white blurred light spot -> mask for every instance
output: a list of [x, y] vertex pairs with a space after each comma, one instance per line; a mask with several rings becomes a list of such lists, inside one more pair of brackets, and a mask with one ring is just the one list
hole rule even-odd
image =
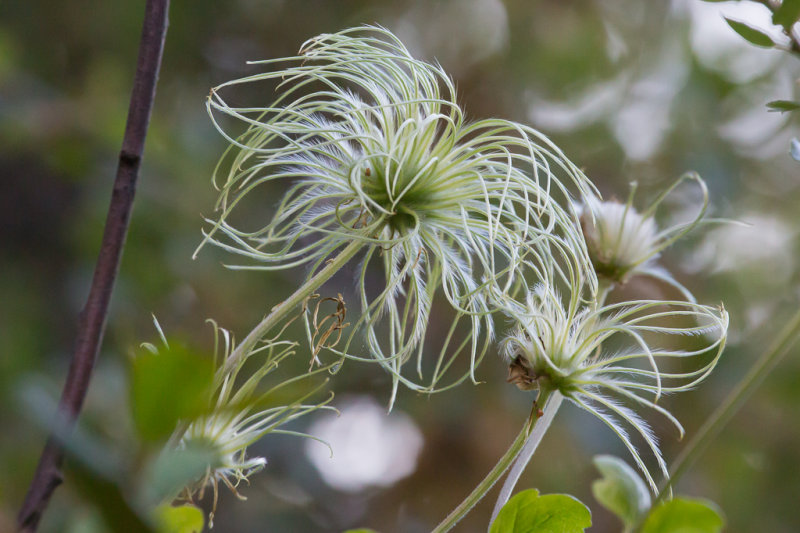
[[603, 23], [606, 34], [606, 56], [614, 63], [618, 62], [629, 54], [629, 49], [627, 44], [618, 30], [605, 19]]
[[434, 52], [436, 59], [445, 65], [450, 72], [463, 70], [494, 54], [508, 44], [508, 18], [505, 6], [501, 0], [440, 0], [435, 2], [418, 2], [406, 12], [399, 22], [397, 33], [402, 40], [411, 44], [413, 53], [414, 44], [421, 46], [427, 51]]
[[742, 83], [752, 80], [770, 71], [781, 59], [782, 54], [777, 51], [757, 47], [749, 43], [732, 29], [725, 20], [725, 17], [741, 22], [758, 29], [767, 34], [777, 43], [788, 44], [787, 38], [778, 27], [772, 24], [770, 12], [766, 6], [752, 2], [737, 2], [711, 3], [694, 0], [676, 0], [676, 4], [688, 12], [691, 23], [690, 40], [694, 54], [705, 67], [719, 72], [733, 82]]
[[615, 137], [630, 159], [644, 160], [654, 155], [671, 129], [670, 112], [674, 100], [687, 81], [689, 68], [680, 50], [677, 46], [665, 50], [661, 58], [648, 73], [633, 84], [617, 115], [612, 119], [611, 127]]
[[764, 105], [771, 100], [780, 100], [793, 93], [794, 77], [790, 72], [779, 69], [766, 79], [740, 88], [727, 97], [723, 106], [733, 111], [730, 117], [716, 128], [720, 137], [734, 145], [737, 151], [748, 157], [766, 159], [785, 154], [787, 144], [798, 129], [787, 126], [791, 119], [791, 113], [770, 112]]
[[545, 130], [562, 132], [571, 131], [588, 126], [606, 117], [612, 109], [618, 106], [625, 88], [629, 81], [626, 74], [610, 81], [596, 83], [580, 94], [564, 102], [546, 100], [533, 94], [529, 95], [528, 117], [536, 126]]
[[602, 120], [607, 122], [615, 138], [630, 160], [645, 160], [653, 156], [658, 150], [672, 127], [670, 113], [676, 98], [688, 80], [689, 66], [678, 42], [673, 40], [663, 49], [658, 57], [644, 68], [644, 74], [632, 79], [633, 70], [622, 71], [616, 78], [590, 86], [583, 93], [563, 102], [549, 101], [530, 94], [528, 106], [528, 117], [538, 127], [552, 131], [570, 131], [580, 129]]
[[718, 126], [717, 130], [721, 138], [735, 145], [739, 151], [748, 156], [766, 159], [777, 155], [785, 150], [791, 131], [781, 132], [788, 118], [777, 112], [770, 112], [760, 105], [752, 108], [746, 109], [726, 122]]
[[709, 232], [696, 251], [687, 261], [686, 270], [691, 271], [709, 270], [715, 272], [743, 269], [751, 270], [755, 269], [770, 275], [763, 277], [775, 285], [787, 282], [794, 269], [794, 250], [792, 244], [796, 232], [784, 222], [776, 217], [760, 214], [750, 214], [739, 219], [749, 225], [725, 224]]
[[385, 408], [370, 397], [361, 397], [347, 401], [339, 407], [341, 415], [326, 413], [315, 420], [309, 430], [310, 434], [330, 444], [333, 451], [333, 458], [328, 447], [309, 439], [306, 444], [306, 455], [326, 483], [335, 489], [351, 492], [357, 492], [372, 486], [386, 487], [411, 474], [416, 469], [417, 461], [423, 445], [422, 434], [409, 416], [397, 411], [387, 414]]

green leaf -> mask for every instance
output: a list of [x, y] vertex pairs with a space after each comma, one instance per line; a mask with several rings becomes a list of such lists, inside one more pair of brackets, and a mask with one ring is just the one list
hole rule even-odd
[[653, 509], [642, 527], [641, 533], [719, 533], [724, 525], [724, 521], [716, 507], [713, 503], [700, 500], [681, 498], [677, 498], [659, 506]]
[[133, 361], [131, 383], [131, 404], [136, 428], [142, 440], [154, 442], [166, 440], [174, 430], [179, 420], [192, 420], [208, 409], [208, 397], [213, 378], [213, 364], [211, 360], [191, 352], [182, 346], [174, 345], [170, 348], [163, 348], [157, 353], [148, 352], [137, 355]]
[[198, 442], [196, 439], [180, 449], [168, 449], [160, 453], [156, 459], [149, 464], [145, 470], [143, 496], [144, 500], [154, 505], [160, 502], [173, 500], [182, 488], [200, 478], [209, 468], [213, 469], [220, 466], [221, 457], [218, 449], [211, 445]]
[[743, 23], [725, 17], [725, 19], [732, 29], [752, 44], [763, 47], [773, 47], [775, 44], [769, 36], [760, 30], [753, 28]]
[[603, 455], [594, 457], [594, 462], [603, 477], [592, 484], [592, 492], [597, 501], [616, 515], [629, 527], [635, 524], [651, 506], [651, 499], [647, 487], [639, 475], [624, 461], [614, 456]]
[[197, 507], [193, 505], [184, 505], [178, 506], [162, 505], [155, 510], [160, 533], [202, 533], [205, 524], [203, 512]]
[[778, 8], [774, 12], [772, 18], [774, 24], [782, 26], [787, 29], [791, 28], [800, 18], [800, 0], [783, 0]]
[[766, 103], [766, 105], [770, 111], [774, 111], [785, 112], [792, 111], [800, 109], [800, 102], [796, 102], [787, 100], [777, 100]]
[[536, 489], [530, 489], [519, 493], [510, 499], [498, 514], [497, 518], [491, 527], [490, 533], [583, 533], [585, 529], [591, 526], [591, 513], [585, 505], [573, 497], [568, 495], [557, 494], [540, 496]]

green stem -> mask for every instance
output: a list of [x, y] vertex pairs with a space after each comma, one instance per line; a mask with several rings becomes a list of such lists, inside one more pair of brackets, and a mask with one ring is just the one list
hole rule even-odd
[[531, 412], [522, 429], [507, 451], [500, 459], [494, 467], [458, 507], [453, 510], [431, 533], [444, 533], [452, 528], [482, 499], [509, 467], [523, 449], [538, 420], [544, 416], [539, 416], [539, 406], [546, 401], [545, 410], [548, 406], [547, 394], [540, 392]]
[[613, 291], [616, 286], [616, 282], [601, 278], [598, 281], [598, 288], [596, 301], [595, 308], [598, 309], [604, 306], [606, 301], [609, 294]]
[[329, 261], [326, 266], [313, 276], [294, 293], [285, 300], [273, 308], [269, 315], [258, 324], [252, 330], [236, 347], [225, 362], [225, 372], [230, 371], [238, 362], [240, 358], [245, 357], [268, 332], [285, 318], [295, 307], [299, 305], [315, 292], [350, 260], [364, 245], [361, 241], [355, 240], [349, 244], [334, 258]]
[[656, 500], [654, 505], [663, 500], [678, 480], [706, 449], [710, 442], [714, 440], [725, 426], [759, 386], [767, 375], [771, 372], [800, 337], [800, 309], [788, 322], [776, 339], [769, 348], [760, 358], [744, 378], [707, 420], [698, 432], [688, 444], [673, 464], [671, 476], [663, 486]]
[[542, 415], [528, 438], [523, 448], [516, 459], [512, 468], [504, 483], [494, 508], [490, 524], [494, 522], [503, 506], [507, 503], [519, 479], [530, 461], [543, 437], [555, 416], [563, 400], [563, 396], [557, 391], [547, 392], [543, 391], [537, 399], [537, 405], [543, 406]]

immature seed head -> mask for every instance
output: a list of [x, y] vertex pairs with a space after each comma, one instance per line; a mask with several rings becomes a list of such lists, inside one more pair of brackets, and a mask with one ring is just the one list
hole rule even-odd
[[183, 450], [202, 449], [211, 451], [214, 456], [214, 463], [208, 466], [204, 475], [185, 487], [182, 493], [179, 497], [190, 501], [203, 498], [205, 490], [209, 485], [213, 488], [215, 503], [220, 482], [238, 497], [244, 499], [237, 490], [239, 483], [248, 480], [249, 476], [263, 469], [268, 461], [262, 457], [247, 457], [246, 448], [261, 436], [238, 426], [236, 413], [228, 413], [217, 413], [193, 422], [185, 432], [178, 445], [178, 449]]
[[[623, 284], [633, 276], [640, 275], [652, 277], [678, 289], [688, 301], [695, 302], [694, 296], [665, 269], [656, 263], [661, 252], [701, 223], [708, 206], [708, 191], [702, 179], [693, 172], [682, 176], [656, 198], [650, 206], [640, 212], [633, 205], [633, 199], [637, 184], [632, 184], [631, 192], [627, 202], [603, 201], [596, 197], [588, 197], [580, 215], [580, 224], [594, 268], [598, 276], [613, 284]], [[702, 203], [694, 219], [663, 229], [659, 228], [654, 217], [661, 202], [684, 181], [692, 181], [699, 186], [702, 197]]]
[[655, 258], [659, 248], [659, 238], [657, 225], [653, 218], [641, 215], [633, 206], [612, 201], [595, 201], [582, 214], [580, 219], [590, 256], [598, 274], [614, 281], [623, 282], [636, 267]]
[[[296, 343], [274, 339], [264, 339], [261, 344], [230, 364], [227, 363], [236, 343], [228, 331], [210, 321], [214, 327], [215, 341], [214, 358], [217, 368], [213, 379], [207, 412], [192, 420], [187, 420], [177, 428], [170, 441], [178, 451], [200, 450], [213, 457], [202, 476], [185, 486], [177, 498], [190, 501], [203, 498], [206, 488], [211, 487], [215, 496], [210, 517], [212, 522], [220, 483], [231, 490], [238, 498], [245, 499], [237, 490], [238, 485], [267, 464], [266, 458], [248, 455], [248, 448], [262, 438], [271, 433], [286, 433], [282, 426], [310, 412], [320, 409], [331, 409], [326, 405], [330, 399], [308, 405], [303, 402], [319, 388], [285, 405], [267, 403], [263, 401], [286, 383], [274, 378], [270, 388], [265, 385], [282, 361], [295, 353]], [[145, 348], [156, 354], [160, 349], [151, 344], [144, 344]], [[290, 382], [296, 383], [312, 373], [297, 378], [289, 378]], [[164, 345], [168, 348], [164, 335], [156, 321]], [[241, 371], [247, 362], [249, 369], [246, 373]], [[292, 430], [293, 435], [303, 435]], [[328, 371], [327, 367], [319, 371]]]

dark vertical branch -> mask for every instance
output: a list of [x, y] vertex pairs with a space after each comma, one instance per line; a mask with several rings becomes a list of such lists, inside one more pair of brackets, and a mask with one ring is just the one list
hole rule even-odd
[[[166, 33], [169, 0], [147, 0], [136, 70], [124, 137], [100, 250], [86, 304], [80, 315], [72, 360], [60, 401], [55, 426], [60, 432], [71, 430], [82, 407], [88, 388], [94, 364], [102, 342], [110, 299], [119, 267], [128, 228], [138, 174], [157, 83]], [[59, 436], [53, 433], [48, 440], [18, 517], [19, 531], [34, 532], [53, 492], [62, 481], [61, 467], [64, 455]]]

